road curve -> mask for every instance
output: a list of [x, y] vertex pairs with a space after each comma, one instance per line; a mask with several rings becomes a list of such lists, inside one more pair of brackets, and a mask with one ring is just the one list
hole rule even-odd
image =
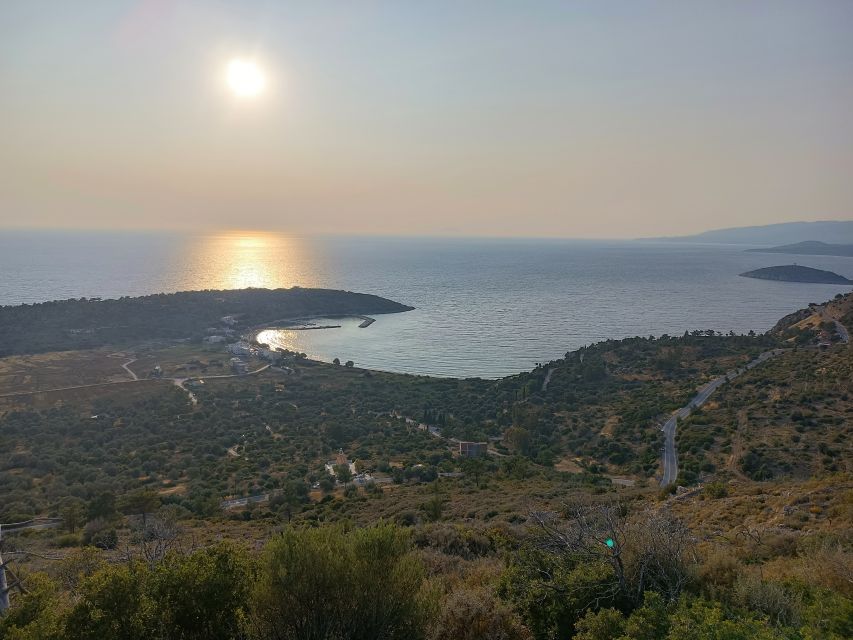
[[545, 378], [542, 385], [542, 392], [545, 392], [547, 389], [554, 371], [553, 366], [547, 370]]
[[132, 380], [137, 380], [139, 379], [136, 373], [129, 368], [129, 365], [133, 363], [138, 359], [134, 358], [125, 363], [121, 365], [124, 370], [129, 374]]
[[842, 343], [847, 345], [849, 342], [849, 333], [846, 327], [837, 319], [827, 314], [825, 308], [821, 308], [820, 313], [822, 320], [831, 322], [835, 325], [836, 331]]
[[708, 399], [714, 391], [729, 381], [769, 359], [784, 353], [785, 349], [774, 349], [763, 353], [743, 367], [712, 380], [701, 388], [688, 405], [677, 410], [672, 415], [661, 427], [664, 434], [664, 447], [662, 460], [663, 470], [660, 485], [667, 486], [675, 482], [678, 475], [678, 467], [677, 452], [675, 444], [675, 437], [678, 420], [688, 417], [694, 409], [701, 407]]

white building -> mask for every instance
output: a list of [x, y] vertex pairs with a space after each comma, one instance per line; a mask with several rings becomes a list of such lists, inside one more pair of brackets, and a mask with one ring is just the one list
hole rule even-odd
[[332, 477], [336, 477], [335, 467], [341, 465], [347, 465], [351, 473], [354, 477], [357, 475], [356, 466], [354, 462], [347, 459], [341, 448], [334, 461], [329, 461], [324, 465], [326, 470]]
[[261, 348], [259, 351], [259, 356], [264, 359], [270, 362], [275, 363], [279, 361], [283, 358], [283, 354], [281, 352], [277, 351], [267, 348]]

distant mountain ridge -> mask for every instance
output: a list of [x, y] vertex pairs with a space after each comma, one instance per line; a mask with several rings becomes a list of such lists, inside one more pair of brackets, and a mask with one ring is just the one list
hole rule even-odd
[[810, 240], [797, 243], [767, 248], [755, 248], [745, 250], [748, 252], [769, 253], [773, 253], [797, 255], [825, 255], [832, 256], [853, 257], [853, 244], [832, 244], [819, 241]]
[[792, 222], [759, 226], [739, 227], [711, 230], [694, 235], [652, 238], [644, 238], [648, 240], [683, 242], [736, 244], [767, 245], [784, 245], [802, 242], [807, 240], [828, 243], [853, 244], [853, 220], [840, 221]]

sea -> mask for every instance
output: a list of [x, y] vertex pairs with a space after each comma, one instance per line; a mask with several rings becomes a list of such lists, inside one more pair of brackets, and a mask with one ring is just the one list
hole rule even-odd
[[773, 282], [739, 277], [739, 273], [761, 267], [794, 263], [833, 271], [853, 279], [853, 258], [780, 255], [744, 252], [747, 246], [667, 242], [530, 239], [348, 237], [296, 237], [285, 234], [253, 232], [198, 234], [31, 231], [0, 231], [0, 305], [14, 305], [81, 297], [111, 298], [188, 290], [257, 287], [322, 287], [376, 294], [415, 307], [413, 312], [375, 316], [376, 322], [362, 329], [357, 318], [317, 323], [342, 325], [335, 329], [269, 331], [262, 335], [271, 345], [300, 351], [318, 360], [352, 360], [359, 367], [422, 375], [495, 378], [518, 373], [597, 341], [635, 336], [679, 335], [697, 328], [739, 333], [767, 331], [781, 317], [812, 302], [821, 302], [852, 288], [848, 286]]

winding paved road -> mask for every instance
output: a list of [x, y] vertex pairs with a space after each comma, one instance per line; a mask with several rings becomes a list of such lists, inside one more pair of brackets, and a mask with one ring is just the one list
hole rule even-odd
[[547, 370], [546, 376], [543, 382], [542, 387], [542, 392], [546, 391], [551, 380], [554, 370], [553, 366]]
[[849, 344], [849, 333], [846, 327], [837, 319], [829, 315], [826, 310], [826, 306], [822, 305], [817, 308], [817, 311], [820, 316], [822, 321], [832, 322], [835, 326], [838, 334], [842, 343]]
[[702, 387], [688, 405], [679, 409], [663, 424], [662, 429], [665, 438], [663, 456], [663, 475], [660, 482], [661, 486], [667, 486], [674, 483], [678, 474], [678, 464], [675, 437], [678, 420], [688, 417], [694, 409], [701, 407], [715, 390], [729, 381], [769, 359], [784, 353], [786, 349], [774, 349], [763, 353], [743, 367], [714, 379]]

